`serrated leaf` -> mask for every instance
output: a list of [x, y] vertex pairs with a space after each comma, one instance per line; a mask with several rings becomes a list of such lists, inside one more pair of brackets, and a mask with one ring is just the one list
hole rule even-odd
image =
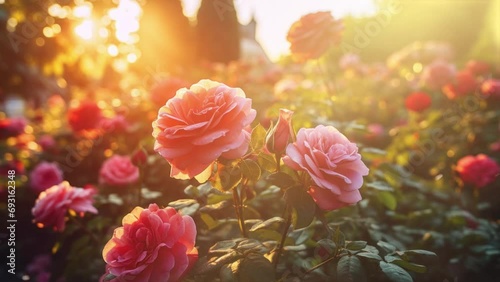
[[373, 253], [367, 252], [359, 252], [361, 253], [357, 253], [356, 256], [364, 258], [371, 260], [377, 261], [381, 261], [383, 259], [378, 255]]
[[213, 187], [223, 192], [229, 191], [233, 189], [238, 186], [241, 181], [243, 176], [241, 170], [238, 166], [226, 166], [218, 163], [217, 171], [211, 180]]
[[295, 182], [292, 177], [288, 174], [283, 172], [276, 172], [271, 174], [266, 178], [270, 184], [277, 186], [283, 189], [285, 189], [294, 185], [296, 183]]
[[426, 266], [419, 264], [414, 263], [402, 260], [395, 260], [393, 263], [407, 270], [409, 270], [418, 273], [426, 273], [427, 271], [427, 270]]
[[386, 253], [391, 253], [395, 251], [396, 251], [396, 247], [389, 243], [383, 241], [379, 241], [378, 243], [377, 241], [377, 246], [378, 246], [383, 249]]
[[215, 204], [207, 205], [199, 209], [201, 213], [202, 212], [209, 213], [214, 211], [218, 211], [230, 206], [231, 204], [231, 202], [227, 200], [225, 200]]
[[307, 192], [303, 190], [301, 185], [296, 185], [286, 190], [285, 194], [285, 198], [287, 202], [292, 208], [292, 223], [295, 229], [305, 228], [310, 225], [314, 218], [315, 214], [316, 205], [313, 199]]
[[281, 226], [284, 222], [285, 221], [283, 218], [279, 217], [274, 217], [265, 221], [258, 223], [251, 227], [252, 228], [248, 231], [255, 231], [263, 228], [267, 228], [275, 230], [281, 230]]
[[199, 275], [203, 274], [207, 274], [211, 272], [219, 270], [223, 265], [234, 262], [242, 257], [242, 255], [233, 250], [230, 251], [230, 252], [223, 255], [219, 257], [213, 257], [209, 260], [208, 261], [197, 264], [196, 268], [194, 271], [194, 273]]
[[363, 249], [367, 246], [367, 242], [365, 241], [352, 241], [347, 243], [345, 248], [352, 251], [355, 251]]
[[243, 176], [244, 177], [251, 181], [257, 181], [260, 179], [261, 175], [261, 170], [259, 165], [254, 161], [250, 159], [247, 159], [239, 163], [240, 168]]
[[400, 266], [382, 261], [381, 262], [380, 260], [379, 265], [382, 271], [390, 281], [395, 282], [413, 282], [412, 278], [407, 271], [400, 267]]
[[253, 128], [251, 135], [251, 138], [250, 145], [253, 151], [257, 151], [262, 149], [264, 145], [266, 136], [266, 129], [260, 124], [257, 125], [257, 126]]
[[239, 265], [237, 274], [240, 282], [275, 282], [275, 275], [274, 268], [271, 262], [263, 256], [259, 254], [252, 253], [243, 259]]
[[186, 215], [193, 215], [197, 211], [200, 206], [200, 205], [196, 200], [192, 199], [179, 199], [168, 204], [169, 207], [172, 207], [180, 212], [181, 214]]
[[258, 163], [262, 169], [266, 170], [267, 171], [272, 172], [276, 171], [276, 168], [277, 164], [275, 158], [271, 155], [264, 153], [260, 153], [258, 156]]
[[221, 241], [216, 243], [211, 247], [210, 248], [208, 252], [209, 254], [218, 253], [226, 253], [231, 251], [235, 249], [239, 242], [243, 240], [242, 238], [238, 238], [238, 239], [229, 240]]
[[387, 208], [391, 210], [395, 210], [397, 206], [397, 201], [395, 197], [392, 193], [384, 191], [382, 191], [375, 194], [377, 195], [377, 199]]
[[210, 230], [214, 228], [218, 225], [217, 221], [214, 219], [209, 215], [205, 213], [200, 213], [200, 216], [202, 220], [206, 225], [209, 230]]
[[351, 256], [347, 255], [340, 258], [340, 259], [337, 265], [337, 281], [348, 282], [362, 282], [367, 281], [365, 271], [362, 265], [360, 260], [355, 256]]
[[380, 191], [386, 191], [390, 192], [394, 191], [393, 187], [390, 186], [387, 182], [379, 181], [374, 181], [376, 182], [371, 182], [366, 184], [366, 187], [372, 188], [377, 190]]

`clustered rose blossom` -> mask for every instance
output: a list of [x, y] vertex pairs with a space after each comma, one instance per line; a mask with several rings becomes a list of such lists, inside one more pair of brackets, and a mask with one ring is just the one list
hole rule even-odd
[[197, 233], [195, 223], [191, 217], [179, 214], [176, 210], [170, 207], [160, 209], [157, 204], [152, 204], [146, 209], [137, 207], [123, 218], [122, 223], [123, 227], [115, 229], [113, 236], [104, 247], [102, 255], [107, 265], [106, 269], [109, 274], [116, 276], [112, 281], [133, 281], [137, 282], [158, 281], [179, 281], [183, 274], [197, 261], [198, 253], [195, 247], [196, 233]]
[[435, 60], [430, 64], [426, 66], [423, 70], [421, 78], [423, 84], [427, 87], [432, 90], [438, 90], [453, 80], [455, 76], [456, 70], [455, 66], [443, 60]]
[[451, 100], [473, 93], [477, 85], [476, 79], [472, 73], [466, 70], [465, 71], [461, 71], [456, 74], [453, 82], [446, 85], [442, 89], [444, 94]]
[[295, 170], [302, 171], [306, 171], [311, 177], [314, 183], [309, 189], [309, 193], [320, 208], [324, 210], [334, 210], [345, 206], [354, 204], [361, 200], [361, 196], [359, 189], [363, 183], [363, 176], [367, 175], [369, 171], [365, 164], [362, 161], [356, 145], [350, 141], [334, 127], [320, 125], [315, 128], [300, 129], [298, 133], [296, 142], [289, 144], [286, 150], [286, 155], [283, 159], [284, 163]]
[[129, 156], [114, 155], [108, 159], [104, 161], [100, 169], [99, 176], [99, 181], [101, 184], [105, 184], [113, 186], [118, 186], [123, 185], [132, 184], [138, 181], [139, 177], [139, 168], [133, 164]]
[[425, 110], [430, 107], [432, 103], [432, 99], [431, 98], [427, 93], [420, 92], [416, 92], [411, 94], [405, 99], [405, 105], [408, 110], [416, 112], [421, 112]]
[[76, 107], [70, 108], [68, 111], [68, 122], [73, 131], [78, 132], [78, 131], [95, 129], [99, 126], [102, 118], [102, 114], [101, 110], [95, 102], [91, 101], [83, 101]]
[[164, 106], [169, 99], [173, 98], [178, 90], [190, 86], [187, 82], [179, 78], [173, 77], [169, 77], [158, 82], [152, 86], [150, 93], [151, 101], [158, 107]]
[[464, 183], [472, 185], [477, 188], [481, 188], [493, 182], [500, 172], [500, 168], [498, 164], [493, 160], [486, 155], [480, 154], [476, 156], [466, 156], [462, 158], [457, 162], [456, 171], [458, 172], [461, 179]]
[[34, 217], [34, 222], [40, 227], [52, 227], [57, 231], [63, 231], [65, 228], [65, 218], [68, 211], [71, 210], [83, 217], [84, 213], [87, 212], [97, 214], [98, 212], [93, 205], [93, 197], [96, 192], [94, 189], [86, 189], [73, 187], [66, 181], [65, 181], [48, 189], [40, 193], [32, 210], [32, 214]]
[[291, 122], [292, 121], [293, 111], [285, 109], [280, 109], [279, 113], [280, 112], [278, 121], [274, 127], [270, 129], [266, 136], [266, 148], [269, 152], [281, 155], [285, 150], [287, 146], [292, 140], [294, 133]]
[[62, 182], [63, 180], [63, 172], [56, 163], [52, 163], [43, 161], [36, 166], [30, 173], [30, 185], [32, 189], [39, 193], [49, 188]]
[[174, 98], [170, 99], [159, 111], [158, 118], [153, 124], [153, 135], [156, 140], [154, 149], [171, 164], [171, 176], [178, 179], [189, 179], [194, 177], [200, 182], [204, 182], [210, 177], [213, 163], [220, 157], [227, 159], [235, 159], [243, 156], [247, 151], [250, 138], [249, 127], [256, 116], [256, 111], [251, 108], [253, 102], [245, 97], [245, 93], [241, 89], [229, 87], [221, 83], [209, 80], [202, 80], [188, 89], [184, 88], [179, 90]]
[[335, 20], [330, 12], [326, 11], [321, 12], [311, 13], [302, 17], [297, 21], [293, 23], [288, 32], [287, 39], [290, 43], [290, 50], [294, 59], [298, 61], [304, 61], [318, 58], [322, 55], [334, 44], [339, 44], [343, 27], [341, 20]]

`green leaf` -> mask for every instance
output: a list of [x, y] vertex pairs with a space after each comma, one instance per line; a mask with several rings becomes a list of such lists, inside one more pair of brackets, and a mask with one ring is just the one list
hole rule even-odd
[[258, 223], [251, 227], [252, 228], [248, 231], [255, 231], [260, 229], [267, 228], [274, 230], [281, 230], [281, 227], [285, 220], [283, 218], [279, 217], [274, 217], [265, 221]]
[[193, 215], [199, 209], [200, 205], [196, 200], [192, 199], [181, 199], [169, 203], [167, 206], [172, 207], [180, 212], [181, 214], [186, 215]]
[[243, 259], [239, 265], [237, 273], [240, 282], [275, 282], [275, 275], [274, 268], [271, 262], [263, 256], [259, 254], [252, 253]]
[[393, 263], [407, 270], [409, 270], [418, 273], [426, 273], [427, 271], [427, 270], [426, 266], [419, 264], [414, 263], [402, 260], [397, 260], [393, 262]]
[[231, 251], [219, 257], [214, 257], [210, 258], [210, 260], [204, 262], [202, 261], [199, 262], [194, 270], [194, 273], [198, 275], [205, 274], [215, 271], [219, 269], [224, 265], [231, 263], [241, 258], [243, 256], [237, 252], [233, 250], [231, 250]]
[[380, 181], [374, 181], [376, 182], [367, 183], [366, 186], [367, 187], [375, 189], [379, 191], [386, 191], [391, 192], [395, 190], [386, 182]]
[[392, 193], [384, 191], [380, 191], [382, 192], [377, 193], [377, 199], [387, 208], [391, 210], [395, 210], [397, 205], [397, 201], [395, 197]]
[[208, 213], [221, 210], [227, 207], [231, 206], [231, 202], [227, 200], [225, 200], [215, 204], [207, 205], [199, 209], [201, 213], [202, 212]]
[[215, 220], [209, 215], [205, 213], [200, 213], [200, 216], [202, 220], [206, 225], [209, 230], [213, 229], [214, 228], [218, 225], [217, 221]]
[[262, 169], [266, 170], [267, 171], [272, 172], [276, 171], [276, 162], [275, 158], [271, 155], [264, 153], [260, 153], [258, 156], [258, 163]]
[[231, 251], [235, 249], [239, 242], [243, 240], [242, 238], [237, 238], [237, 239], [221, 241], [216, 243], [211, 247], [210, 248], [208, 252], [209, 254], [218, 253], [226, 253]]
[[367, 242], [365, 241], [350, 241], [352, 242], [348, 242], [346, 246], [346, 249], [353, 251], [357, 251], [363, 249], [367, 246]]
[[264, 145], [266, 136], [266, 129], [260, 124], [257, 125], [257, 126], [253, 128], [251, 135], [250, 147], [251, 147], [253, 151], [257, 151], [262, 149]]
[[332, 255], [334, 254], [336, 247], [336, 243], [329, 239], [321, 239], [321, 240], [317, 242], [317, 245], [315, 249], [315, 255], [317, 255], [323, 260], [327, 259], [328, 258]]
[[356, 256], [363, 258], [365, 258], [369, 260], [377, 261], [381, 261], [383, 259], [378, 255], [373, 253], [367, 252], [361, 252], [356, 254]]
[[112, 274], [107, 274], [104, 279], [104, 281], [109, 281], [114, 279], [118, 276], [116, 276]]
[[381, 261], [380, 260], [379, 265], [383, 273], [387, 276], [390, 281], [395, 282], [413, 282], [413, 281], [412, 277], [408, 274], [408, 272], [399, 266], [398, 266], [394, 264], [383, 262], [385, 261]]
[[348, 282], [360, 282], [367, 281], [365, 271], [362, 265], [360, 260], [355, 256], [351, 256], [347, 255], [340, 258], [340, 259], [337, 265], [337, 281]]
[[243, 175], [239, 166], [225, 166], [221, 164], [218, 164], [217, 171], [215, 175], [211, 180], [213, 186], [220, 191], [224, 192], [229, 191], [233, 189], [240, 184]]
[[237, 276], [236, 276], [239, 264], [240, 264], [241, 260], [241, 259], [229, 264], [227, 264], [222, 266], [219, 272], [219, 277], [221, 282], [238, 282]]
[[292, 208], [292, 223], [295, 229], [300, 229], [309, 226], [313, 220], [315, 215], [316, 204], [312, 198], [307, 192], [303, 190], [301, 185], [295, 185], [285, 191], [285, 198], [287, 202]]
[[261, 176], [261, 170], [259, 165], [254, 161], [250, 159], [247, 159], [239, 163], [242, 175], [249, 180], [254, 182], [259, 180]]
[[270, 183], [271, 184], [277, 186], [283, 189], [285, 189], [294, 185], [295, 183], [294, 179], [288, 174], [283, 172], [276, 172], [271, 174], [266, 178]]
[[378, 246], [383, 249], [386, 253], [391, 253], [395, 251], [396, 251], [396, 247], [391, 244], [388, 243], [383, 241], [379, 241], [378, 243], [377, 241], [377, 246]]

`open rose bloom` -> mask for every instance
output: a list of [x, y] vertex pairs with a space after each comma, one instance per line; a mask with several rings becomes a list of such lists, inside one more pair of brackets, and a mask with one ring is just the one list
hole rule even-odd
[[39, 163], [31, 172], [30, 175], [30, 184], [33, 190], [39, 193], [49, 188], [62, 182], [63, 180], [63, 172], [56, 163], [44, 162]]
[[362, 161], [356, 145], [350, 141], [334, 127], [320, 125], [315, 128], [300, 129], [298, 133], [296, 142], [289, 144], [286, 150], [286, 155], [283, 159], [284, 163], [293, 169], [299, 171], [306, 171], [311, 177], [314, 183], [309, 189], [309, 193], [320, 208], [324, 210], [334, 210], [345, 206], [354, 204], [361, 200], [361, 196], [359, 189], [363, 183], [363, 176], [367, 175], [369, 171], [365, 164]]
[[113, 186], [117, 186], [131, 184], [137, 182], [139, 178], [139, 168], [133, 164], [130, 157], [124, 156], [115, 155], [105, 161], [102, 165], [99, 174], [99, 181], [101, 184], [105, 184]]
[[494, 160], [483, 154], [480, 154], [476, 156], [466, 156], [460, 159], [457, 164], [456, 169], [460, 177], [464, 183], [472, 185], [477, 188], [481, 188], [493, 182], [500, 173], [500, 167]]
[[97, 209], [93, 206], [93, 197], [96, 192], [94, 189], [86, 189], [73, 187], [66, 181], [61, 183], [41, 192], [32, 210], [34, 221], [40, 227], [52, 226], [57, 231], [63, 231], [65, 227], [66, 216], [69, 210], [71, 210], [77, 213], [81, 216], [86, 212], [97, 214], [98, 213]]
[[247, 151], [250, 138], [249, 127], [256, 115], [256, 111], [252, 107], [252, 101], [245, 97], [245, 93], [240, 88], [232, 88], [220, 83], [209, 80], [202, 80], [188, 88], [179, 89], [174, 98], [170, 99], [159, 111], [158, 118], [153, 124], [153, 135], [156, 140], [154, 149], [171, 164], [171, 176], [178, 179], [189, 179], [194, 177], [200, 182], [204, 182], [210, 177], [212, 170], [212, 164], [220, 157], [228, 159], [235, 159], [243, 156]]
[[175, 209], [168, 207], [161, 210], [156, 204], [152, 204], [146, 209], [137, 207], [123, 218], [122, 222], [123, 226], [116, 229], [112, 238], [105, 246], [103, 250], [103, 257], [107, 265], [107, 272], [115, 277], [112, 281], [158, 282], [179, 281], [184, 273], [194, 264], [198, 256], [197, 250], [194, 246], [197, 233], [195, 223], [191, 217], [180, 215]]

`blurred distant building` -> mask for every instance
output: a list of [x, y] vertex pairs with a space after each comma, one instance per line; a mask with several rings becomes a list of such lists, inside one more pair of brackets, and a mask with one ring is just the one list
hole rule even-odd
[[251, 60], [258, 59], [270, 64], [270, 61], [261, 45], [256, 39], [256, 22], [253, 16], [251, 20], [247, 25], [240, 25], [240, 32], [241, 36], [240, 43], [240, 47], [241, 59], [246, 60]]

